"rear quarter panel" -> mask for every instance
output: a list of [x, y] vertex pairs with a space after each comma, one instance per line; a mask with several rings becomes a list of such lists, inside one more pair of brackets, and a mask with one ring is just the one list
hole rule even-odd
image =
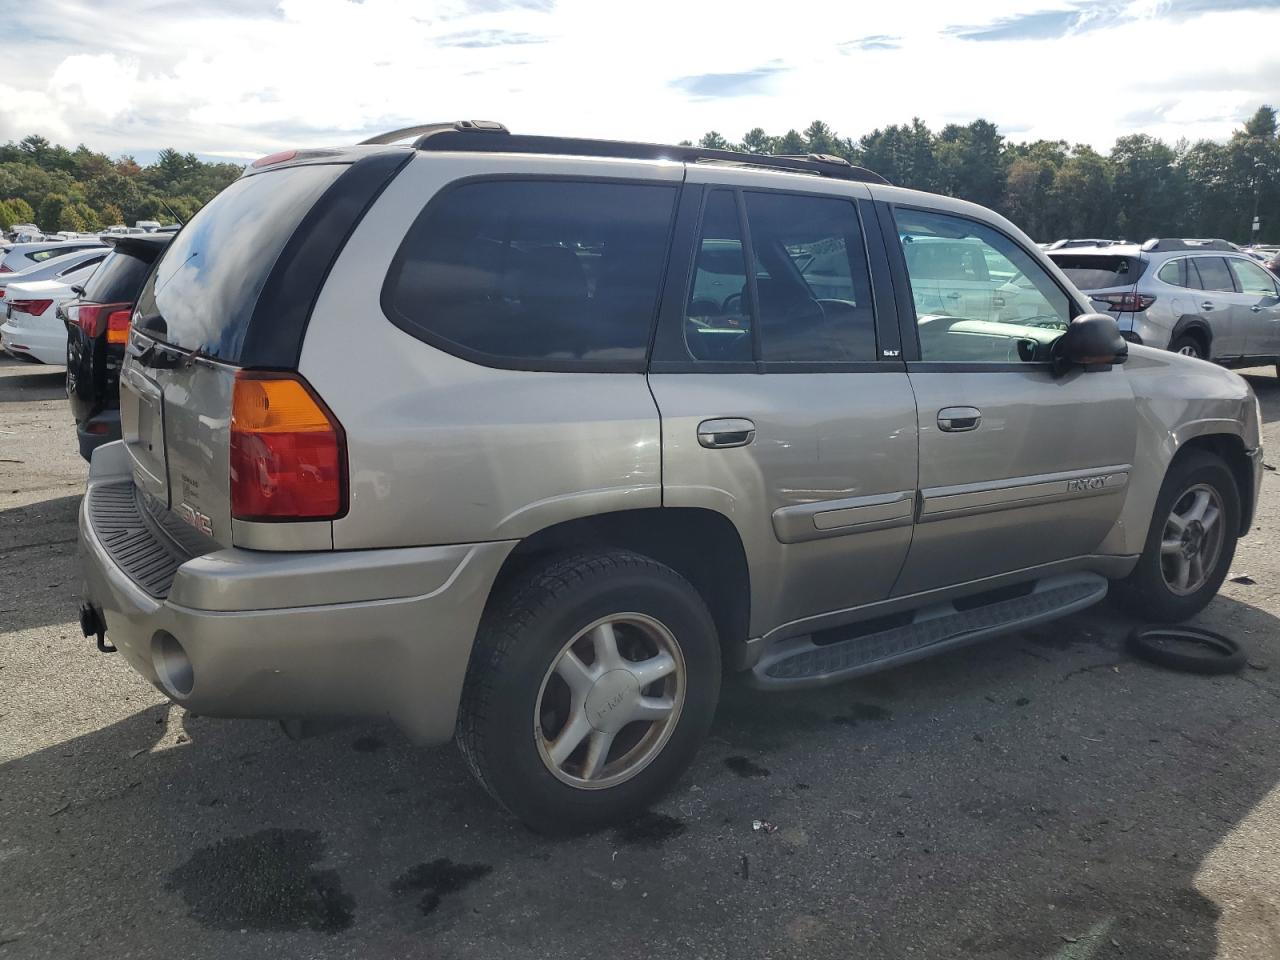
[[681, 165], [541, 157], [437, 154], [419, 155], [394, 179], [359, 225], [334, 266], [313, 311], [302, 350], [300, 370], [341, 421], [347, 437], [350, 475], [350, 509], [333, 527], [334, 549], [441, 544], [522, 538], [556, 522], [594, 513], [661, 505], [661, 450], [658, 412], [643, 374], [533, 372], [490, 368], [445, 353], [401, 331], [382, 313], [380, 294], [391, 260], [413, 220], [439, 188], [458, 178], [490, 174], [609, 177], [679, 182]]

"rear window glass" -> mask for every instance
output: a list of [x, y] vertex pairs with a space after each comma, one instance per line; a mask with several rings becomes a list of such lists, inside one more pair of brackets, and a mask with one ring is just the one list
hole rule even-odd
[[148, 334], [183, 349], [198, 350], [208, 356], [232, 363], [238, 362], [255, 305], [277, 259], [296, 227], [318, 198], [349, 166], [325, 164], [293, 167], [246, 177], [233, 183], [202, 208], [169, 245], [143, 289], [138, 302], [139, 328]]
[[84, 299], [96, 303], [130, 303], [134, 302], [151, 266], [151, 262], [115, 250], [105, 258], [100, 266], [84, 285]]
[[1136, 282], [1145, 270], [1145, 262], [1133, 257], [1088, 255], [1051, 254], [1050, 258], [1080, 290], [1098, 290], [1113, 287], [1131, 285]]
[[475, 182], [452, 188], [432, 201], [412, 225], [393, 263], [384, 288], [383, 305], [392, 322], [413, 336], [470, 359], [527, 369], [574, 369], [600, 362], [631, 365], [644, 362], [663, 270], [676, 191], [675, 186], [597, 182], [504, 180]]

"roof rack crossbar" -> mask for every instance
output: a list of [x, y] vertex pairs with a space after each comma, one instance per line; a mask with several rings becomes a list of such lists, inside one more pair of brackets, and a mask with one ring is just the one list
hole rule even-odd
[[1164, 238], [1151, 238], [1141, 245], [1143, 251], [1156, 252], [1161, 252], [1185, 250], [1201, 250], [1234, 252], [1239, 249], [1230, 242], [1220, 239]]
[[540, 153], [641, 160], [668, 160], [690, 163], [726, 163], [814, 174], [835, 179], [884, 184], [890, 183], [884, 177], [868, 169], [850, 164], [842, 158], [828, 155], [788, 156], [755, 154], [707, 148], [592, 139], [530, 135], [512, 135], [503, 125], [490, 121], [463, 121], [456, 123], [436, 123], [395, 131], [365, 140], [365, 144], [387, 144], [416, 135], [413, 145], [417, 150], [471, 152]]

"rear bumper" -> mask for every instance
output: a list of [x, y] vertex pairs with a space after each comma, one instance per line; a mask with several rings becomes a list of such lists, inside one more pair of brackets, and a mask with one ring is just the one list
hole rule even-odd
[[27, 358], [32, 358], [46, 364], [61, 365], [66, 364], [66, 331], [49, 331], [38, 328], [22, 326], [11, 320], [0, 326], [0, 341], [7, 352]]
[[491, 585], [514, 542], [318, 553], [273, 553], [230, 548], [190, 559], [179, 566], [164, 597], [155, 595], [131, 578], [96, 531], [89, 504], [96, 488], [130, 482], [121, 448], [107, 445], [96, 453], [79, 521], [87, 603], [100, 612], [108, 637], [133, 668], [177, 704], [210, 716], [285, 719], [377, 716], [394, 722], [419, 743], [443, 742], [451, 738], [473, 640]]

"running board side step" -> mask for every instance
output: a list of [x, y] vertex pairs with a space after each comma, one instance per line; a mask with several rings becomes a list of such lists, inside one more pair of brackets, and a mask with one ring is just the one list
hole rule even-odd
[[[1006, 591], [995, 591], [991, 602], [981, 603], [981, 595], [918, 609], [907, 623], [888, 625], [835, 642], [818, 644], [808, 635], [782, 641], [763, 655], [752, 671], [752, 684], [761, 689], [789, 689], [822, 686], [917, 660], [949, 649], [1058, 618], [1093, 605], [1105, 597], [1110, 583], [1098, 574], [1078, 573], [1047, 578], [1032, 584], [1024, 595], [1009, 597]], [[856, 630], [859, 624], [852, 624], [845, 632]]]

